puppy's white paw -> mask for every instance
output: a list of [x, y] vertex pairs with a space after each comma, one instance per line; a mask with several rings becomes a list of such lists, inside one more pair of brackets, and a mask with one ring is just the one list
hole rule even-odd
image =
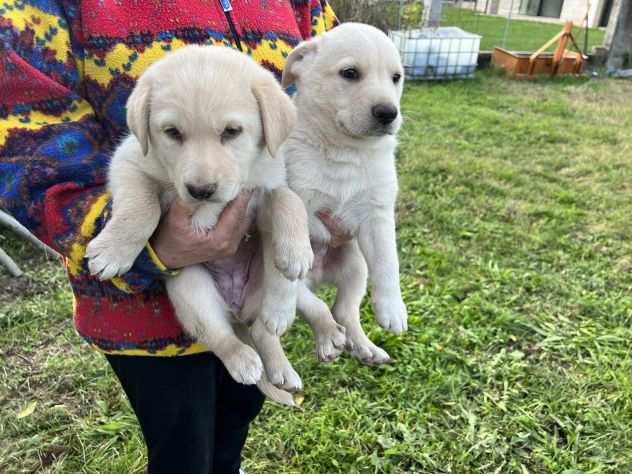
[[284, 361], [266, 367], [266, 374], [271, 383], [280, 389], [290, 392], [297, 392], [302, 390], [303, 386], [301, 378], [288, 361]]
[[281, 302], [276, 302], [276, 305], [264, 302], [262, 307], [260, 316], [264, 324], [267, 331], [271, 334], [278, 336], [283, 335], [291, 325], [295, 317], [296, 310], [295, 306]]
[[112, 239], [107, 231], [103, 231], [88, 244], [85, 256], [88, 260], [88, 267], [91, 274], [98, 277], [102, 280], [108, 280], [116, 276], [123, 275], [133, 266], [134, 262], [144, 246], [144, 242], [123, 241], [120, 238]]
[[288, 280], [293, 281], [297, 279], [302, 279], [306, 277], [313, 264], [314, 256], [311, 246], [308, 240], [303, 241], [300, 239], [296, 241], [286, 241], [282, 240], [274, 243], [274, 261], [277, 268]]
[[394, 299], [389, 298], [379, 299], [375, 299], [373, 303], [376, 319], [379, 325], [386, 330], [395, 334], [399, 334], [407, 330], [407, 309], [400, 296], [400, 298]]
[[327, 331], [316, 333], [316, 353], [319, 360], [323, 362], [332, 362], [344, 351], [346, 343], [346, 332], [344, 327], [338, 324], [330, 326]]
[[369, 339], [361, 340], [353, 340], [349, 339], [347, 342], [347, 349], [352, 356], [361, 362], [367, 365], [377, 365], [390, 362], [391, 359], [389, 355], [386, 351], [374, 344]]
[[191, 225], [194, 231], [199, 234], [204, 234], [214, 227], [217, 224], [222, 208], [216, 205], [207, 204], [200, 207], [195, 211], [191, 218]]
[[254, 385], [259, 381], [263, 373], [263, 364], [260, 357], [254, 349], [244, 344], [238, 346], [228, 354], [221, 357], [223, 363], [233, 379], [239, 383], [247, 385]]

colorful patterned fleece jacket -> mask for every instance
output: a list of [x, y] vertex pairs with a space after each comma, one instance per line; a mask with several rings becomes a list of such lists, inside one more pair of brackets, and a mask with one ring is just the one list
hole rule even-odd
[[160, 261], [148, 245], [127, 274], [104, 283], [90, 276], [84, 258], [86, 244], [102, 229], [111, 211], [111, 199], [104, 187], [109, 156], [126, 131], [125, 104], [137, 78], [148, 65], [170, 51], [191, 43], [220, 45], [240, 49], [280, 77], [287, 54], [300, 42], [333, 26], [335, 17], [326, 0], [232, 0], [188, 0], [0, 0], [0, 206], [19, 220], [39, 238], [62, 254], [74, 295], [75, 325], [80, 335], [92, 346], [109, 353], [166, 356], [196, 353], [206, 349], [186, 336], [175, 318], [164, 289], [163, 279], [171, 273]]

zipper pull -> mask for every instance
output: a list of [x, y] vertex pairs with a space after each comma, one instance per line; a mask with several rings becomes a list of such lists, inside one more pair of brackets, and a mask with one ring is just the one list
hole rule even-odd
[[230, 0], [219, 0], [224, 12], [231, 12], [232, 10], [232, 5]]

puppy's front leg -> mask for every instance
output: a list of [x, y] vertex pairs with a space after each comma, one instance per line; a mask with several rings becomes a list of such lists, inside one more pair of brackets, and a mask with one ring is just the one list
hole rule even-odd
[[263, 244], [263, 269], [264, 275], [263, 282], [261, 307], [259, 317], [270, 333], [277, 336], [281, 336], [289, 327], [292, 323], [296, 314], [297, 287], [298, 281], [289, 281], [277, 268], [274, 261], [274, 244], [272, 240], [272, 234], [268, 232], [261, 232]]
[[313, 262], [313, 254], [309, 238], [307, 215], [303, 202], [294, 192], [285, 187], [273, 190], [264, 196], [264, 203], [259, 210], [257, 222], [262, 234], [264, 271], [263, 292], [260, 315], [261, 320], [272, 334], [279, 336], [283, 334], [293, 321], [296, 313], [297, 285], [296, 279], [306, 275]]
[[307, 211], [301, 198], [286, 186], [271, 191], [268, 198], [271, 214], [268, 218], [272, 224], [272, 235], [275, 265], [284, 276], [290, 280], [303, 279], [307, 274], [313, 263], [314, 255], [311, 247]]
[[104, 280], [126, 273], [132, 266], [135, 260], [140, 253], [159, 224], [161, 213], [159, 190], [156, 183], [151, 178], [141, 171], [137, 165], [128, 161], [113, 162], [113, 167], [110, 171], [110, 189], [113, 201], [112, 217], [105, 227], [87, 246], [86, 255], [90, 272]]
[[401, 296], [399, 273], [399, 264], [397, 252], [394, 213], [392, 209], [377, 208], [372, 214], [360, 227], [358, 239], [362, 252], [367, 262], [372, 283], [372, 303], [378, 323], [385, 329], [394, 333], [401, 333], [407, 329], [407, 311]]
[[167, 279], [166, 284], [168, 295], [175, 309], [178, 319], [187, 333], [196, 339], [219, 357], [234, 380], [243, 384], [255, 384], [261, 378], [263, 371], [263, 364], [257, 352], [238, 338], [231, 324], [231, 316], [222, 297], [218, 291], [214, 281], [206, 269], [201, 264], [183, 268], [178, 275]]

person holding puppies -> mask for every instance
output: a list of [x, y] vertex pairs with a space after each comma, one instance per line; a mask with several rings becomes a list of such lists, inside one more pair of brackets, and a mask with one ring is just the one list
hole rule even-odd
[[[147, 446], [149, 473], [233, 473], [240, 471], [241, 453], [250, 423], [262, 408], [263, 397], [256, 387], [236, 384], [216, 357], [184, 333], [166, 296], [163, 281], [183, 266], [232, 256], [251, 227], [246, 212], [250, 196], [242, 194], [224, 209], [216, 226], [205, 236], [196, 235], [190, 227], [191, 208], [177, 200], [163, 217], [160, 225], [128, 273], [104, 282], [90, 276], [84, 257], [87, 244], [105, 225], [111, 212], [111, 200], [104, 187], [110, 154], [127, 131], [124, 105], [141, 71], [163, 55], [188, 44], [218, 44], [243, 51], [280, 77], [287, 53], [301, 41], [335, 26], [335, 17], [326, 0], [255, 2], [220, 0], [176, 0], [169, 2], [78, 0], [27, 1], [7, 0], [0, 11], [0, 204], [38, 237], [62, 255], [75, 298], [75, 323], [78, 333], [94, 348], [104, 353], [116, 374], [138, 418]], [[331, 215], [321, 216], [338, 240], [348, 238]]]

